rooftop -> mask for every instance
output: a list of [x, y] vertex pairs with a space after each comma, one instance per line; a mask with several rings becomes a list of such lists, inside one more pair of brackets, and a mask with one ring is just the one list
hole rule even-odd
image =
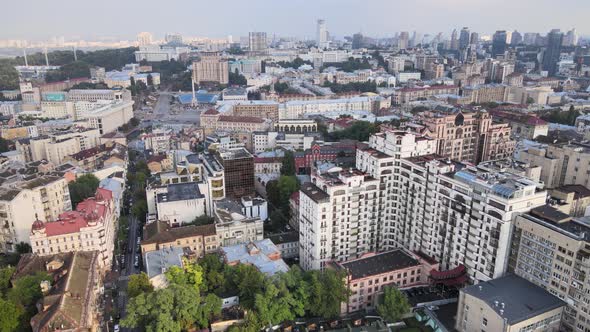
[[506, 319], [509, 324], [514, 324], [531, 318], [560, 307], [565, 306], [565, 302], [554, 296], [540, 287], [524, 279], [514, 275], [510, 275], [464, 288], [462, 291], [485, 302], [500, 316]]
[[147, 252], [144, 256], [146, 266], [146, 270], [147, 274], [150, 279], [161, 274], [165, 273], [170, 267], [174, 266], [183, 267], [182, 259], [184, 252], [182, 248], [176, 247], [170, 248], [164, 248], [159, 250]]
[[222, 251], [227, 263], [235, 263], [250, 264], [256, 267], [261, 272], [268, 275], [273, 275], [280, 272], [286, 272], [290, 269], [280, 257], [280, 251], [270, 239], [264, 239], [258, 241], [226, 247], [222, 247]]
[[396, 249], [394, 250], [365, 257], [342, 263], [341, 264], [350, 274], [353, 279], [357, 279], [381, 274], [420, 265], [420, 262], [402, 249]]
[[300, 190], [303, 193], [314, 201], [317, 202], [328, 202], [330, 196], [314, 184], [310, 182], [308, 182], [301, 185]]
[[197, 182], [188, 182], [184, 183], [169, 184], [167, 187], [167, 193], [161, 193], [157, 195], [158, 203], [167, 202], [187, 200], [202, 198], [205, 198], [200, 191]]
[[198, 226], [193, 225], [171, 228], [166, 222], [158, 221], [149, 224], [144, 227], [144, 241], [140, 242], [142, 244], [165, 243], [174, 242], [178, 239], [200, 236], [216, 236], [215, 224], [211, 224]]

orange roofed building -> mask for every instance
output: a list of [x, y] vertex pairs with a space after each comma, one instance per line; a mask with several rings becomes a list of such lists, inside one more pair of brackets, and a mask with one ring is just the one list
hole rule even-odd
[[109, 190], [102, 188], [98, 188], [94, 197], [86, 199], [78, 204], [75, 211], [69, 211], [62, 213], [56, 221], [50, 222], [35, 221], [32, 225], [30, 237], [32, 252], [40, 256], [47, 256], [60, 253], [84, 251], [98, 251], [98, 265], [103, 268], [107, 268], [112, 264], [114, 245], [114, 237], [116, 229], [116, 214], [113, 193]]

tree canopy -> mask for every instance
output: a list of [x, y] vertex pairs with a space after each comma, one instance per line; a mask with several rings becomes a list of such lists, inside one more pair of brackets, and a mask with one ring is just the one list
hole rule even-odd
[[72, 206], [74, 207], [80, 202], [89, 197], [93, 197], [99, 185], [99, 180], [94, 174], [88, 173], [90, 174], [85, 174], [77, 178], [76, 181], [70, 182], [68, 185]]
[[238, 85], [243, 86], [247, 85], [247, 81], [246, 77], [239, 73], [238, 69], [236, 68], [235, 72], [231, 72], [230, 70], [228, 80], [229, 85]]
[[19, 88], [19, 75], [17, 71], [13, 65], [6, 63], [0, 62], [0, 90], [14, 90]]
[[573, 126], [577, 117], [582, 114], [577, 110], [572, 105], [568, 111], [555, 110], [545, 114], [541, 115], [541, 118], [549, 122]]
[[401, 292], [395, 287], [385, 287], [384, 291], [383, 300], [377, 307], [377, 311], [386, 321], [391, 322], [396, 322], [400, 320], [404, 315], [410, 311], [411, 307], [405, 295]]
[[356, 121], [348, 128], [343, 130], [330, 133], [327, 134], [328, 138], [335, 141], [343, 139], [351, 139], [361, 141], [368, 141], [370, 136], [375, 133], [379, 131], [379, 126], [377, 123], [373, 123], [366, 121]]
[[129, 298], [135, 297], [143, 293], [148, 293], [153, 291], [153, 287], [149, 280], [148, 275], [143, 272], [139, 274], [134, 274], [130, 276], [127, 286], [127, 294]]
[[281, 170], [281, 175], [294, 176], [296, 173], [294, 155], [292, 151], [288, 150], [286, 150], [282, 162]]

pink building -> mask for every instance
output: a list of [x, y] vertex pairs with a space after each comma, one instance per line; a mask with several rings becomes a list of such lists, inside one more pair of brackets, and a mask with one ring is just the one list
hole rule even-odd
[[390, 251], [379, 253], [370, 253], [365, 255], [360, 258], [340, 263], [336, 263], [336, 268], [344, 270], [347, 274], [347, 284], [351, 294], [347, 303], [343, 303], [340, 313], [345, 314], [362, 310], [371, 310], [375, 309], [378, 302], [378, 298], [382, 294], [385, 287], [392, 286], [400, 288], [404, 288], [428, 284], [430, 271], [434, 269], [438, 269], [438, 264], [424, 259], [403, 249], [395, 249]]
[[60, 214], [58, 220], [51, 222], [43, 222], [38, 220], [33, 223], [30, 238], [32, 252], [40, 256], [48, 256], [61, 253], [84, 251], [98, 251], [98, 265], [103, 268], [110, 266], [113, 258], [114, 242], [114, 237], [116, 229], [116, 213], [112, 192], [106, 189], [98, 188], [93, 198], [86, 199], [78, 204], [75, 211], [68, 211]]

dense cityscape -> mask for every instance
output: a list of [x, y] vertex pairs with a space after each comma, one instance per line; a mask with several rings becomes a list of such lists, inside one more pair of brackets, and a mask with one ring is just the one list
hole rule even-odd
[[243, 36], [209, 37], [174, 33], [138, 32], [135, 39], [52, 37], [48, 39], [1, 38], [0, 49], [0, 331], [171, 331], [249, 332], [266, 331], [441, 331], [481, 332], [590, 331], [590, 36], [572, 26], [536, 32], [509, 29], [486, 32], [449, 20], [449, 31], [385, 31], [377, 37], [365, 32], [331, 33], [329, 19], [318, 17], [312, 23], [315, 37], [293, 37], [270, 31], [244, 31]]

